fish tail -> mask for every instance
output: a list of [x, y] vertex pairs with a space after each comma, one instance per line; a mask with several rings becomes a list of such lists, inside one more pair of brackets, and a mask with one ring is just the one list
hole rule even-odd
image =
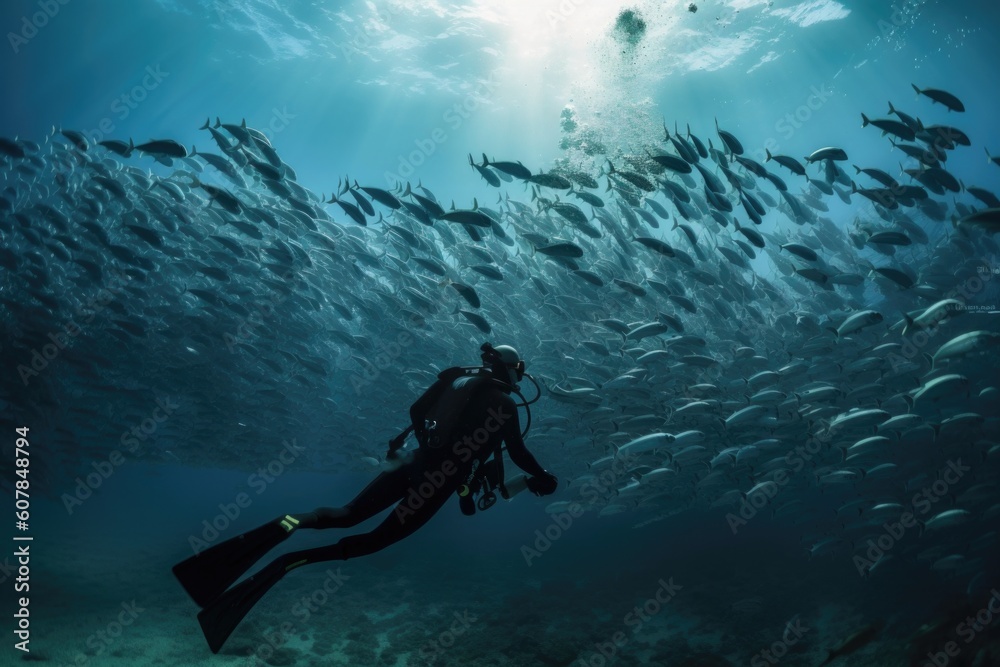
[[769, 150], [765, 148], [766, 158], [765, 162], [767, 162], [771, 161], [773, 157]]
[[217, 128], [221, 126], [221, 121], [219, 117], [217, 115], [215, 125], [212, 127]]
[[210, 117], [206, 117], [206, 121], [205, 122], [199, 129], [204, 130], [204, 129], [208, 129], [210, 126]]
[[908, 332], [914, 325], [914, 321], [907, 313], [903, 313], [904, 320], [906, 321], [902, 335], [906, 336]]
[[863, 123], [863, 127], [867, 127], [870, 123], [870, 121], [864, 113], [862, 111], [861, 115]]
[[911, 84], [912, 87], [918, 95], [922, 92], [915, 84]]
[[489, 162], [485, 153], [482, 154], [483, 162], [482, 166], [485, 167], [489, 166]]

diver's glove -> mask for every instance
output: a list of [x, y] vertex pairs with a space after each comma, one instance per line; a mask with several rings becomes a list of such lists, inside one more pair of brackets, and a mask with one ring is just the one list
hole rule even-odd
[[531, 492], [537, 496], [544, 496], [549, 495], [555, 492], [558, 484], [557, 477], [544, 470], [542, 475], [534, 476], [527, 480], [527, 487]]

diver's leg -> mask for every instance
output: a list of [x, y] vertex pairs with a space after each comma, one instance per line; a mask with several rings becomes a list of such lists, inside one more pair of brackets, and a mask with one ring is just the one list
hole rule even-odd
[[410, 480], [414, 473], [412, 463], [392, 471], [382, 472], [360, 492], [345, 506], [336, 508], [322, 507], [308, 513], [290, 515], [293, 520], [297, 522], [295, 528], [309, 528], [316, 529], [341, 528], [354, 526], [385, 510], [405, 496], [410, 486]]
[[394, 471], [384, 472], [379, 475], [343, 508], [320, 508], [311, 513], [283, 515], [260, 527], [211, 547], [174, 566], [173, 572], [185, 589], [198, 605], [204, 607], [220, 595], [268, 552], [283, 541], [297, 528], [325, 528], [353, 526], [384, 510], [401, 499], [407, 493], [414, 470], [404, 466]]
[[[396, 499], [403, 498], [394, 511], [369, 533], [344, 538], [333, 545], [284, 554], [274, 559], [260, 571], [218, 596], [199, 613], [198, 617], [211, 649], [216, 652], [254, 604], [290, 570], [309, 564], [333, 560], [344, 560], [376, 552], [410, 535], [424, 525], [448, 500], [466, 476], [461, 474], [445, 478], [445, 482], [428, 496], [421, 493], [423, 481], [416, 476], [424, 472], [423, 468], [413, 467], [400, 476], [378, 479], [377, 494], [371, 490], [375, 482], [359, 495], [359, 515], [383, 504], [389, 495], [388, 491], [398, 492]], [[396, 488], [400, 479], [404, 480], [402, 491]], [[411, 490], [416, 490], [416, 495], [411, 495]]]
[[[332, 545], [293, 552], [280, 557], [285, 567], [291, 568], [313, 563], [334, 560], [345, 560], [371, 554], [407, 537], [426, 524], [454, 493], [465, 477], [461, 475], [454, 475], [444, 485], [436, 489], [428, 498], [418, 493], [414, 496], [408, 492], [417, 486], [408, 486], [405, 494], [392, 513], [370, 532], [346, 537]], [[416, 502], [413, 498], [419, 498], [420, 502]]]

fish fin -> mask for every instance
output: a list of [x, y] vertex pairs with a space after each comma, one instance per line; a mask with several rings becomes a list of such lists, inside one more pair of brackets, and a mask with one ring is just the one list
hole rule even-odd
[[205, 123], [198, 129], [205, 130], [203, 129], [208, 129], [210, 126], [210, 117], [207, 117]]
[[217, 115], [215, 125], [212, 127], [217, 128], [221, 126], [221, 121], [219, 117]]
[[482, 166], [485, 167], [489, 166], [489, 162], [487, 157], [485, 153], [482, 154], [483, 162]]

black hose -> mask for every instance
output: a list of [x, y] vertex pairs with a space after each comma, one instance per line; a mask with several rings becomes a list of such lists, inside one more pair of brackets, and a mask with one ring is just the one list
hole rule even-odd
[[524, 372], [524, 376], [530, 378], [536, 389], [536, 396], [529, 402], [524, 396], [516, 387], [511, 390], [518, 395], [523, 402], [519, 404], [515, 404], [515, 408], [520, 407], [524, 407], [526, 411], [526, 424], [521, 434], [522, 440], [526, 437], [531, 425], [531, 414], [529, 406], [538, 401], [541, 395], [541, 391], [539, 385], [531, 375]]

